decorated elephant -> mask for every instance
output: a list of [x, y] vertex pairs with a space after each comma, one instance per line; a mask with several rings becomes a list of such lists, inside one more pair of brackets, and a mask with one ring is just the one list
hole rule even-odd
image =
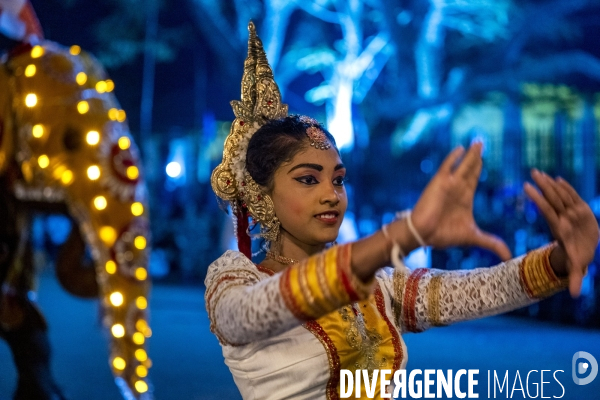
[[[77, 46], [66, 47], [44, 40], [31, 5], [23, 0], [0, 0], [0, 31], [18, 40], [18, 44], [0, 59], [0, 282], [2, 286], [0, 305], [0, 334], [10, 346], [19, 376], [15, 399], [63, 399], [51, 376], [49, 365], [49, 350], [45, 321], [32, 299], [35, 275], [29, 234], [32, 213], [41, 211], [65, 213], [75, 224], [58, 257], [56, 269], [59, 280], [67, 291], [83, 297], [98, 296], [102, 309], [102, 321], [111, 336], [109, 365], [125, 399], [151, 399], [151, 388], [147, 375], [151, 364], [144, 345], [151, 332], [147, 321], [149, 281], [147, 272], [149, 233], [145, 186], [141, 174], [139, 154], [126, 123], [126, 115], [113, 95], [114, 85], [98, 61]], [[85, 246], [91, 254], [91, 267], [86, 267]], [[9, 29], [1, 23], [12, 18]]]

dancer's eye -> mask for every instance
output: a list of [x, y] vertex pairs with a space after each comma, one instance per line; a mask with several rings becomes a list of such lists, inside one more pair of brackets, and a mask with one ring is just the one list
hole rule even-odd
[[336, 177], [333, 182], [335, 186], [344, 186], [344, 185], [347, 180], [348, 179], [344, 176], [338, 176], [340, 177]]
[[308, 176], [304, 176], [297, 178], [293, 178], [296, 180], [301, 183], [308, 185], [314, 185], [319, 183], [316, 178], [310, 175]]

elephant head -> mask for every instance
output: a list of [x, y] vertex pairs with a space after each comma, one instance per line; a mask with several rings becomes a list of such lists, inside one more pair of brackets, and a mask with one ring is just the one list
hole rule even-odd
[[104, 324], [110, 336], [110, 367], [125, 398], [148, 399], [152, 397], [147, 374], [151, 364], [145, 349], [145, 343], [151, 332], [147, 319], [149, 282], [147, 273], [149, 232], [146, 196], [138, 150], [130, 134], [125, 115], [113, 93], [114, 85], [98, 61], [77, 46], [66, 48], [50, 41], [42, 41], [35, 45], [22, 44], [6, 56], [0, 64], [0, 176], [10, 175], [7, 188], [19, 202], [64, 204], [92, 254]]

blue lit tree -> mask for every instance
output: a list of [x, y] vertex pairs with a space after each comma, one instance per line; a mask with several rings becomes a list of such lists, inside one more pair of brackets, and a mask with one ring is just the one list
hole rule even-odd
[[[547, 81], [577, 73], [597, 81], [600, 77], [600, 61], [596, 55], [577, 49], [569, 49], [569, 42], [581, 42], [576, 35], [585, 27], [587, 13], [598, 8], [592, 0], [562, 1], [558, 0], [514, 2], [510, 0], [450, 0], [408, 1], [382, 0], [235, 1], [188, 0], [199, 28], [207, 38], [215, 53], [220, 54], [229, 66], [243, 57], [247, 20], [260, 20], [261, 34], [281, 90], [287, 94], [289, 85], [302, 74], [320, 73], [323, 81], [301, 94], [309, 103], [325, 105], [326, 119], [330, 129], [340, 135], [342, 145], [352, 142], [353, 105], [364, 103], [373, 124], [380, 120], [401, 121], [397, 128], [394, 143], [403, 151], [409, 149], [433, 127], [452, 118], [459, 104], [494, 89], [518, 94], [522, 82], [530, 80]], [[287, 100], [300, 111], [303, 106], [291, 93]]]
[[[588, 13], [599, 12], [598, 5], [591, 0], [526, 2], [473, 0], [469, 1], [430, 0], [425, 10], [409, 6], [396, 12], [391, 1], [387, 1], [390, 12], [385, 15], [396, 15], [397, 22], [406, 28], [396, 27], [393, 37], [398, 44], [397, 38], [412, 33], [414, 38], [408, 45], [410, 49], [395, 52], [396, 61], [381, 79], [397, 84], [392, 88], [382, 88], [377, 84], [377, 103], [382, 105], [380, 118], [399, 120], [410, 116], [410, 123], [398, 126], [396, 142], [404, 151], [423, 138], [423, 134], [431, 127], [452, 117], [459, 105], [484, 93], [496, 90], [511, 94], [520, 93], [522, 83], [527, 81], [558, 82], [576, 73], [595, 82], [600, 80], [598, 55], [582, 50], [584, 30], [591, 22], [587, 18]], [[406, 74], [411, 81], [404, 79], [388, 79], [388, 72], [394, 75], [414, 68], [415, 74]]]
[[[391, 52], [389, 33], [382, 15], [383, 11], [378, 3], [358, 0], [342, 1], [296, 1], [274, 0], [242, 2], [238, 1], [217, 3], [207, 0], [189, 0], [196, 13], [199, 28], [212, 38], [208, 41], [225, 57], [236, 58], [232, 54], [243, 54], [243, 45], [247, 36], [246, 25], [251, 18], [262, 19], [261, 34], [268, 57], [285, 98], [289, 84], [303, 73], [313, 74], [319, 72], [323, 78], [322, 84], [306, 92], [305, 99], [310, 103], [325, 104], [327, 125], [334, 134], [340, 148], [352, 148], [354, 140], [352, 105], [361, 103], [368, 91], [379, 75]], [[232, 14], [226, 14], [232, 4], [236, 11], [234, 20], [230, 21]], [[322, 35], [314, 35], [315, 30]]]

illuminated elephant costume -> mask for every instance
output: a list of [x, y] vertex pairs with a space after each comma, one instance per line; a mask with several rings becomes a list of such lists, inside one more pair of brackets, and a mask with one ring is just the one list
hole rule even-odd
[[[151, 390], [147, 376], [151, 362], [145, 350], [145, 341], [152, 334], [147, 322], [149, 281], [147, 272], [149, 231], [145, 186], [141, 176], [139, 156], [128, 129], [125, 114], [112, 93], [114, 85], [98, 62], [76, 46], [66, 48], [51, 42], [40, 40], [29, 43], [25, 40], [0, 60], [0, 282], [3, 286], [0, 308], [0, 334], [11, 347], [19, 375], [15, 398], [63, 399], [49, 372], [49, 352], [44, 319], [28, 295], [32, 290], [33, 272], [28, 234], [30, 213], [37, 210], [66, 212], [75, 222], [71, 234], [57, 263], [59, 280], [67, 290], [81, 296], [99, 295], [104, 325], [111, 334], [109, 362], [123, 396], [128, 399], [152, 399]], [[82, 265], [85, 244], [90, 250], [94, 267], [86, 271]], [[0, 15], [6, 0], [1, 0]]]

